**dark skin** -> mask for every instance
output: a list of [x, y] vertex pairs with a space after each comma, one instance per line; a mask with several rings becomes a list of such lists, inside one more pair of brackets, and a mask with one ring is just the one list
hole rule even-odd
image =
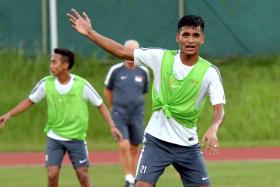
[[[92, 26], [89, 18], [85, 12], [83, 12], [82, 16], [75, 10], [71, 8], [72, 14], [67, 14], [68, 18], [71, 23], [73, 28], [78, 32], [83, 35], [102, 48], [106, 51], [119, 58], [128, 60], [133, 61], [134, 57], [133, 50], [127, 48], [121, 44], [96, 32]], [[180, 50], [180, 58], [183, 64], [190, 66], [195, 64], [198, 60], [199, 56], [199, 51], [200, 47], [204, 42], [205, 37], [201, 28], [202, 27], [183, 26], [176, 35], [176, 42], [178, 43]], [[210, 126], [203, 136], [201, 143], [207, 151], [209, 151], [212, 156], [217, 153], [219, 145], [217, 136], [218, 130], [223, 121], [224, 117], [224, 108], [223, 104], [218, 104], [213, 106], [214, 110], [214, 116], [212, 122]], [[137, 187], [152, 187], [153, 185], [143, 181], [137, 181]], [[205, 185], [200, 187], [206, 187]]]

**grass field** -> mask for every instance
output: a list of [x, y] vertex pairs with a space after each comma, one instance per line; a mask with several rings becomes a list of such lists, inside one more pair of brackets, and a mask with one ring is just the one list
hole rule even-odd
[[[219, 67], [223, 79], [223, 83], [225, 90], [227, 103], [225, 107], [226, 114], [224, 123], [219, 133], [220, 142], [222, 146], [263, 146], [280, 145], [280, 130], [279, 126], [280, 122], [278, 115], [280, 110], [280, 89], [279, 85], [280, 77], [280, 56], [272, 56], [270, 57], [259, 57], [224, 59], [220, 60], [216, 59], [211, 60], [215, 65]], [[46, 75], [48, 75], [49, 57], [41, 55], [33, 56], [28, 56], [21, 52], [0, 50], [0, 96], [1, 100], [0, 105], [0, 114], [4, 113], [23, 99], [27, 97], [37, 82]], [[45, 134], [42, 132], [46, 121], [46, 103], [42, 102], [31, 109], [27, 112], [11, 119], [8, 123], [6, 128], [0, 130], [0, 151], [40, 151], [44, 150]], [[97, 59], [95, 56], [82, 58], [78, 56], [73, 72], [89, 80], [99, 93], [102, 95], [104, 86], [103, 85], [105, 76], [112, 63], [118, 62], [118, 60], [108, 58], [104, 59]], [[89, 148], [97, 150], [105, 150], [116, 148], [108, 128], [95, 107], [89, 107], [90, 115], [90, 121], [88, 135]], [[200, 137], [208, 127], [211, 121], [212, 108], [208, 103], [203, 113], [198, 125]], [[151, 113], [151, 92], [146, 97], [146, 113], [145, 118], [147, 122]]]
[[[279, 178], [280, 172], [279, 170], [280, 166], [280, 161], [257, 161], [247, 162], [243, 161], [237, 162], [221, 162], [209, 162], [207, 163], [212, 182], [213, 187], [280, 187], [280, 182]], [[1, 186], [6, 187], [15, 187], [46, 186], [46, 172], [43, 166], [30, 167], [26, 166], [27, 167], [0, 167], [0, 176]], [[99, 187], [121, 187], [124, 183], [120, 165], [95, 165], [90, 167], [90, 175], [94, 186]], [[181, 187], [182, 185], [178, 176], [172, 167], [168, 167], [160, 179], [157, 185], [159, 187]], [[79, 186], [73, 169], [69, 166], [64, 166], [61, 171], [60, 182], [60, 186], [67, 187], [74, 187]]]

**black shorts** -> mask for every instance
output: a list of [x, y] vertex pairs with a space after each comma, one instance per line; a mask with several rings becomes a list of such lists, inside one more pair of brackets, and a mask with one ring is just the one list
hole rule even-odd
[[210, 185], [210, 181], [199, 144], [191, 146], [182, 146], [166, 142], [158, 139], [146, 133], [145, 137], [143, 149], [138, 162], [137, 171], [136, 181], [143, 181], [155, 185], [159, 178], [163, 173], [165, 168], [172, 164], [178, 172], [185, 187], [192, 187], [204, 185]]
[[75, 169], [81, 167], [87, 167], [89, 166], [88, 153], [86, 142], [81, 140], [76, 140], [66, 141], [56, 140], [48, 137], [47, 142], [47, 146], [45, 158], [45, 163], [46, 167], [54, 165], [60, 167], [64, 157], [65, 153], [67, 152], [72, 163], [72, 165]]

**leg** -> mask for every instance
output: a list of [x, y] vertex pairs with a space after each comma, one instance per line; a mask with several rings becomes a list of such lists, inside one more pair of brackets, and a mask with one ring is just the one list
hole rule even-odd
[[127, 121], [127, 110], [120, 107], [113, 107], [112, 112], [112, 117], [116, 125], [116, 126], [123, 135], [123, 139], [124, 138], [121, 142], [118, 143], [118, 149], [119, 157], [122, 169], [125, 175], [125, 186], [134, 186], [135, 182], [135, 180], [133, 176], [133, 172], [131, 166], [131, 159], [130, 148], [129, 133]]
[[205, 187], [209, 187], [211, 186], [209, 176], [207, 170], [199, 145], [197, 145], [199, 144], [187, 147], [180, 146], [173, 149], [174, 151], [174, 155], [176, 156], [176, 160], [173, 164], [173, 165], [180, 175], [181, 178], [184, 185], [185, 186]]
[[130, 147], [131, 163], [131, 169], [133, 172], [134, 175], [136, 173], [136, 169], [139, 157], [140, 152], [138, 146], [139, 148], [139, 146], [135, 144], [131, 144]]
[[65, 148], [62, 141], [56, 140], [49, 138], [47, 140], [47, 148], [45, 158], [46, 165], [48, 177], [48, 187], [56, 187], [58, 186], [59, 174], [60, 168], [63, 158], [65, 154]]
[[121, 164], [125, 175], [131, 174], [135, 172], [133, 171], [132, 170], [131, 165], [131, 161], [132, 159], [130, 153], [130, 145], [129, 140], [125, 139], [123, 141], [119, 142], [119, 146], [118, 144], [119, 150], [119, 155]]
[[154, 187], [154, 185], [146, 182], [140, 181], [139, 180], [136, 184], [136, 187]]
[[48, 177], [48, 187], [58, 187], [59, 174], [60, 168], [57, 166], [49, 166], [47, 167]]
[[90, 178], [88, 172], [89, 163], [88, 156], [87, 148], [86, 143], [85, 141], [75, 140], [71, 140], [73, 141], [67, 141], [66, 143], [66, 147], [69, 157], [76, 172], [76, 174], [80, 183], [81, 186], [84, 187], [89, 187], [91, 186], [90, 182]]
[[159, 140], [148, 134], [146, 134], [143, 148], [140, 157], [137, 167], [136, 186], [139, 187], [148, 187], [155, 186], [160, 176], [161, 176], [167, 166], [168, 167], [174, 161], [173, 158], [169, 144], [169, 143]]
[[81, 187], [91, 187], [89, 176], [88, 171], [88, 167], [80, 167], [75, 169], [77, 177], [78, 177]]
[[138, 112], [136, 117], [131, 117], [130, 122], [129, 128], [130, 140], [130, 145], [131, 163], [131, 167], [134, 174], [136, 173], [136, 169], [139, 158], [140, 153], [139, 149], [139, 145], [143, 143], [144, 129], [144, 125], [143, 120], [144, 116], [142, 115], [138, 115], [142, 113], [140, 112]]

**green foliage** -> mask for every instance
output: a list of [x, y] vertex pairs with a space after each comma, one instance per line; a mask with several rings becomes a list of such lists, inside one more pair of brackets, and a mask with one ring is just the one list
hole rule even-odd
[[[277, 116], [280, 110], [279, 100], [280, 101], [279, 89], [280, 71], [280, 58], [276, 56], [273, 56], [268, 58], [262, 57], [240, 58], [216, 61], [221, 73], [226, 96], [227, 103], [225, 106], [225, 120], [223, 126], [220, 130], [219, 135], [222, 143], [232, 142], [232, 144], [240, 145], [244, 144], [251, 145], [247, 142], [256, 142], [255, 146], [258, 146], [259, 142], [276, 142], [273, 140], [279, 140], [279, 136], [280, 130], [279, 126], [280, 122]], [[209, 115], [212, 108], [208, 106], [201, 119], [200, 126], [202, 126], [202, 132], [204, 132], [211, 120], [211, 115]]]
[[[218, 187], [223, 187], [227, 186], [234, 187], [264, 187], [262, 186], [277, 187], [280, 185], [279, 178], [279, 172], [280, 162], [275, 161], [273, 162], [262, 161], [246, 162], [243, 161], [239, 162], [209, 162], [208, 165], [209, 172], [213, 186]], [[23, 187], [38, 186], [46, 186], [47, 182], [47, 177], [45, 169], [41, 166], [37, 167], [0, 167], [0, 174], [1, 186], [17, 187], [19, 186]], [[102, 187], [115, 186], [124, 186], [124, 177], [122, 173], [120, 165], [94, 165], [89, 169], [91, 181], [94, 186]], [[173, 167], [169, 166], [159, 180], [157, 186], [164, 187], [181, 187], [182, 185], [180, 178]], [[63, 166], [60, 174], [59, 185], [65, 187], [70, 187], [79, 186], [79, 184], [74, 171], [71, 166]]]
[[[279, 145], [279, 137], [280, 132], [278, 114], [280, 110], [280, 90], [278, 86], [280, 78], [280, 57], [273, 56], [268, 58], [262, 57], [240, 58], [220, 60], [212, 60], [220, 70], [223, 79], [223, 83], [225, 90], [227, 103], [225, 107], [226, 117], [223, 125], [219, 133], [219, 137], [223, 146], [257, 146], [260, 142], [263, 146], [272, 144]], [[0, 114], [4, 113], [21, 101], [27, 97], [35, 85], [40, 79], [49, 74], [49, 67], [50, 57], [42, 55], [29, 56], [20, 51], [8, 51], [0, 50]], [[5, 128], [0, 130], [0, 151], [40, 151], [44, 150], [45, 135], [43, 134], [43, 130], [46, 120], [46, 103], [43, 102], [34, 106], [28, 111], [11, 119]], [[78, 56], [72, 72], [83, 77], [89, 81], [102, 97], [103, 96], [104, 80], [106, 73], [112, 64], [119, 61], [111, 58], [99, 59], [93, 55], [90, 57], [84, 57]], [[88, 144], [90, 149], [113, 149], [117, 147], [112, 138], [108, 128], [98, 111], [95, 107], [89, 106], [90, 116], [90, 121], [88, 135]], [[200, 137], [210, 125], [212, 117], [212, 107], [208, 103], [198, 124]], [[151, 93], [146, 94], [146, 111], [145, 120], [146, 124], [151, 114]]]

